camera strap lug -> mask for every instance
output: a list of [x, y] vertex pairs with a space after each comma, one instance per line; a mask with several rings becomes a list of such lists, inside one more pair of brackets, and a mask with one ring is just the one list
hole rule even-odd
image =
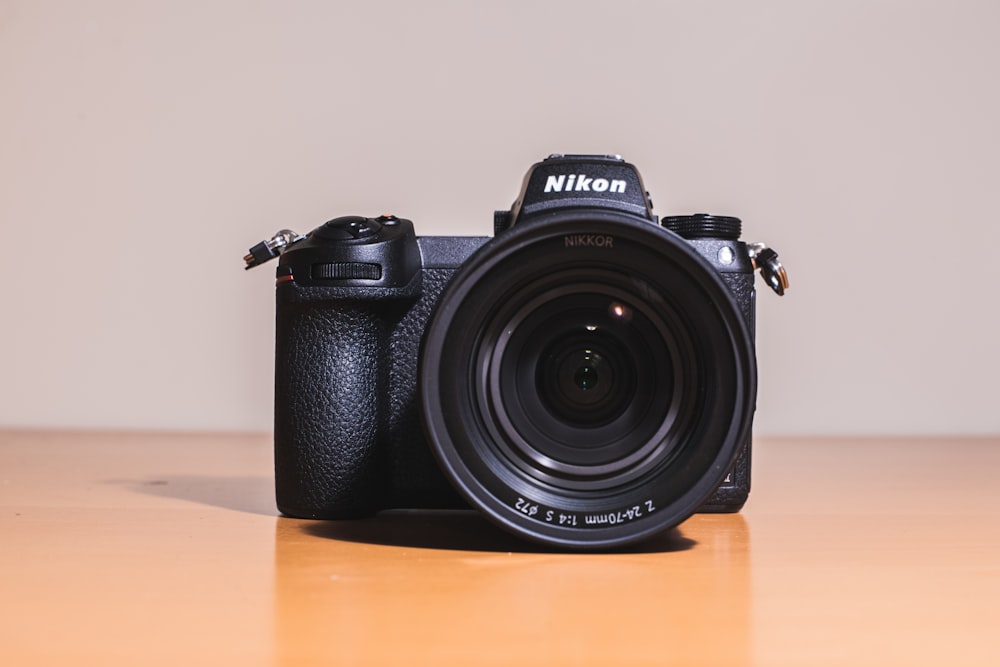
[[276, 233], [271, 239], [262, 241], [249, 249], [249, 253], [243, 257], [246, 264], [245, 269], [250, 269], [266, 262], [282, 253], [289, 246], [305, 238], [293, 231], [285, 229]]
[[759, 270], [767, 283], [778, 295], [783, 295], [789, 284], [787, 273], [780, 261], [776, 252], [762, 243], [747, 244], [749, 256], [755, 268]]

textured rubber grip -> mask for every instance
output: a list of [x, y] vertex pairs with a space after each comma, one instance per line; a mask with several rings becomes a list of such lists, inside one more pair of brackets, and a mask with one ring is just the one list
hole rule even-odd
[[299, 288], [292, 284], [278, 286], [276, 311], [275, 426], [275, 467], [277, 506], [282, 513], [300, 518], [347, 518], [376, 512], [384, 485], [378, 444], [385, 426], [381, 406], [387, 405], [387, 373], [381, 360], [386, 359], [386, 326], [370, 302], [320, 301], [299, 298]]

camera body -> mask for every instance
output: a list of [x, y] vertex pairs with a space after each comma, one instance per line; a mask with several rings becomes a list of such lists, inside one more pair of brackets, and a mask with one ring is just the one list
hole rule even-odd
[[278, 509], [288, 516], [321, 519], [354, 518], [393, 508], [478, 508], [501, 526], [533, 541], [574, 548], [600, 548], [633, 542], [677, 524], [695, 511], [734, 512], [742, 508], [750, 490], [751, 426], [756, 391], [754, 251], [740, 240], [739, 219], [700, 214], [657, 219], [637, 169], [617, 156], [554, 156], [533, 165], [511, 210], [495, 213], [495, 237], [417, 236], [411, 221], [392, 216], [335, 218], [307, 234], [255, 246], [246, 260], [252, 266], [280, 254], [276, 283], [275, 472]]

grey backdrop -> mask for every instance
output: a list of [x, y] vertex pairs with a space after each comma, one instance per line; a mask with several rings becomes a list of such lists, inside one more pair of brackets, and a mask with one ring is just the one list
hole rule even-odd
[[758, 433], [1000, 433], [996, 304], [1000, 154], [1000, 3], [968, 1], [566, 2], [113, 2], [0, 2], [0, 225], [2, 297], [0, 426], [266, 430], [271, 426], [272, 270], [243, 273], [241, 257], [249, 245], [286, 225], [304, 231], [336, 214], [393, 212], [413, 218], [422, 234], [488, 234], [493, 209], [510, 205], [526, 167], [550, 152], [614, 152], [639, 165], [660, 214], [705, 211], [742, 216], [749, 236], [777, 247], [790, 272], [793, 287], [784, 299], [760, 293]]

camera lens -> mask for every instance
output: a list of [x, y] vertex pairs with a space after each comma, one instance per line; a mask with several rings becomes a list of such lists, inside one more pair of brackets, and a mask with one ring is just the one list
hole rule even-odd
[[634, 368], [623, 368], [624, 364], [609, 348], [613, 341], [600, 341], [596, 335], [583, 334], [570, 341], [557, 341], [543, 356], [536, 375], [536, 384], [546, 407], [567, 422], [587, 426], [603, 423], [611, 416], [620, 413], [633, 392], [626, 388], [627, 376], [634, 376]]
[[592, 302], [592, 308], [580, 308], [569, 316], [555, 315], [541, 325], [531, 340], [544, 342], [547, 337], [551, 339], [540, 355], [536, 368], [535, 380], [542, 403], [546, 409], [568, 424], [584, 427], [604, 425], [621, 414], [635, 400], [639, 360], [630, 351], [623, 334], [627, 333], [632, 309], [616, 300], [597, 294], [588, 294], [584, 299]]
[[599, 294], [577, 294], [567, 298], [556, 298], [541, 305], [538, 311], [510, 325], [524, 327], [513, 336], [503, 361], [502, 377], [512, 379], [513, 385], [500, 389], [521, 397], [526, 409], [537, 409], [540, 416], [549, 417], [570, 427], [593, 428], [607, 423], [621, 414], [635, 398], [635, 360], [625, 348], [619, 332], [599, 317], [600, 308], [588, 309], [574, 305], [573, 301], [602, 300]]
[[649, 455], [660, 444], [655, 434], [674, 423], [684, 394], [674, 386], [684, 378], [675, 370], [682, 365], [681, 352], [667, 322], [644, 306], [630, 304], [622, 275], [608, 269], [567, 267], [525, 284], [494, 315], [483, 336], [494, 343], [480, 347], [480, 364], [489, 380], [477, 400], [490, 407], [496, 446], [512, 464], [534, 479], [565, 489], [607, 488], [609, 480], [638, 476], [652, 460]]
[[[445, 474], [468, 501], [505, 529], [545, 544], [582, 548], [608, 547], [636, 541], [685, 520], [719, 485], [748, 437], [756, 382], [752, 340], [741, 310], [715, 271], [685, 240], [645, 220], [620, 212], [569, 212], [511, 229], [486, 244], [460, 267], [441, 295], [426, 328], [419, 363], [419, 394], [428, 441]], [[601, 245], [576, 242], [589, 234], [604, 239]]]

